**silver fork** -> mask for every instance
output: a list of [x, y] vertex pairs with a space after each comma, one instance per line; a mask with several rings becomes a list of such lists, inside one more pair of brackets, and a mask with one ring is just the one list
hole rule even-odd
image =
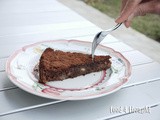
[[112, 28], [111, 28], [107, 30], [102, 31], [96, 34], [92, 43], [92, 52], [91, 50], [92, 54], [91, 52], [92, 56], [92, 60], [94, 60], [94, 56], [95, 50], [96, 48], [103, 39], [110, 33], [118, 28], [122, 23], [118, 23], [117, 25]]

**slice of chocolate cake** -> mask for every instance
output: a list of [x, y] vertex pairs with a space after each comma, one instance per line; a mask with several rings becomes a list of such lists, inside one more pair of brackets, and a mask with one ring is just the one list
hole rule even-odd
[[108, 56], [95, 56], [94, 63], [92, 60], [91, 55], [80, 53], [62, 52], [64, 51], [54, 50], [50, 48], [47, 48], [43, 53], [40, 59], [39, 68], [39, 82], [41, 83], [45, 83], [50, 81], [54, 81], [63, 80], [69, 78], [73, 78], [78, 76], [83, 75], [90, 73], [108, 69], [111, 65], [111, 63], [109, 59], [112, 57]]

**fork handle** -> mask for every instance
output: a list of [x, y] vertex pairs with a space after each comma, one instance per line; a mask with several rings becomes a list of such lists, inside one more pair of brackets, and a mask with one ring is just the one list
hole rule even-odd
[[104, 32], [108, 32], [107, 33], [117, 29], [122, 23], [118, 23], [117, 25], [112, 28], [108, 29], [109, 30], [104, 30]]

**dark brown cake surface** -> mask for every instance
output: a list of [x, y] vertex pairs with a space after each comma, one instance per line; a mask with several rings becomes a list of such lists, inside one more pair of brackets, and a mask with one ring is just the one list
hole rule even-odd
[[69, 52], [65, 52], [58, 50], [54, 50], [50, 48], [47, 48], [43, 53], [40, 59], [39, 68], [39, 73], [40, 79], [39, 77], [39, 82], [44, 83], [51, 81], [63, 80], [69, 78], [73, 78], [78, 76], [87, 74], [93, 72], [95, 72], [108, 69], [111, 65], [110, 58], [110, 56], [95, 56], [95, 59], [93, 63], [91, 56], [91, 55], [80, 53], [72, 52], [74, 53]]

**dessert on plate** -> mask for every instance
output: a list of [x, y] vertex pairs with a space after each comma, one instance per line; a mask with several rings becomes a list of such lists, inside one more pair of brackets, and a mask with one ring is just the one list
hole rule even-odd
[[94, 61], [92, 61], [92, 59], [91, 55], [87, 54], [80, 53], [74, 52], [64, 52], [59, 50], [55, 50], [51, 48], [47, 48], [42, 54], [40, 58], [39, 67], [39, 82], [41, 83], [45, 83], [51, 81], [65, 80], [65, 79], [69, 78], [73, 78], [81, 75], [85, 75], [90, 73], [105, 70], [111, 67], [111, 61], [109, 60], [111, 57], [107, 55], [108, 56], [95, 56]]

